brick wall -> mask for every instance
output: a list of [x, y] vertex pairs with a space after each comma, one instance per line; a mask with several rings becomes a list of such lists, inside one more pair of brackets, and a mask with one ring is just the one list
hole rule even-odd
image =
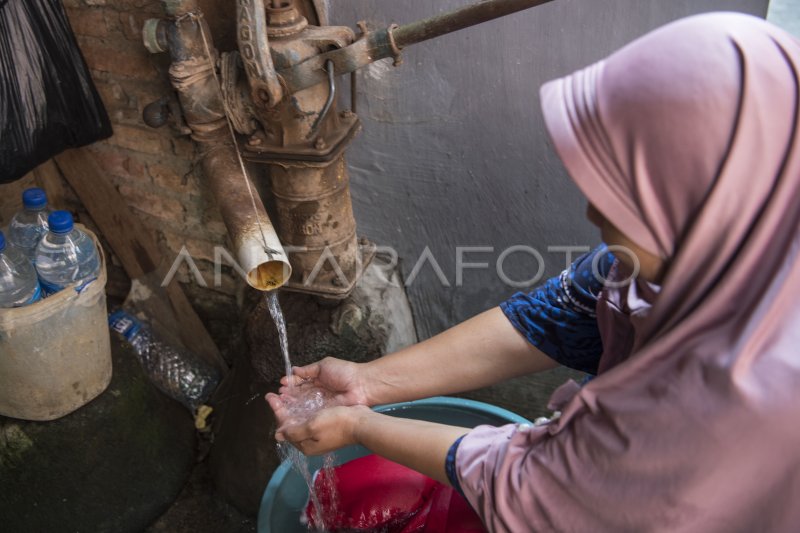
[[[164, 16], [159, 0], [62, 0], [72, 27], [113, 125], [113, 136], [88, 148], [133, 210], [153, 232], [170, 262], [185, 245], [208, 282], [208, 289], [197, 285], [185, 266], [179, 271], [178, 276], [198, 312], [216, 337], [226, 337], [230, 332], [231, 317], [236, 315], [235, 298], [241, 284], [231, 268], [223, 268], [222, 285], [214, 287], [214, 246], [228, 246], [226, 230], [214, 200], [202, 185], [202, 174], [194, 168], [195, 149], [191, 140], [167, 126], [157, 129], [148, 128], [141, 119], [143, 108], [151, 102], [173, 93], [167, 77], [168, 54], [150, 55], [141, 42], [141, 26], [146, 19]], [[215, 41], [222, 50], [231, 49], [234, 25], [228, 2], [224, 0], [208, 0], [200, 3], [208, 18]], [[4, 225], [20, 205], [19, 194], [23, 188], [36, 184], [36, 178], [30, 175], [16, 183], [0, 188], [0, 226]], [[83, 223], [94, 226], [74, 193], [65, 185], [65, 193], [52, 204], [72, 210]], [[119, 264], [111, 264], [115, 281], [108, 289], [112, 297], [124, 295], [124, 283], [119, 281]]]
[[[142, 123], [141, 115], [146, 105], [164, 96], [173, 94], [167, 75], [169, 60], [167, 54], [152, 55], [145, 50], [141, 38], [141, 27], [146, 19], [163, 16], [163, 9], [159, 0], [64, 0], [70, 22], [112, 122], [114, 134], [111, 138], [90, 148], [133, 210], [155, 233], [168, 258], [174, 258], [185, 245], [208, 283], [208, 288], [200, 287], [184, 266], [177, 274], [194, 305], [214, 335], [224, 344], [231, 331], [231, 317], [236, 317], [235, 296], [242, 284], [230, 268], [224, 268], [221, 286], [214, 285], [214, 246], [228, 246], [226, 230], [214, 200], [203, 186], [201, 173], [194, 168], [195, 150], [190, 138], [178, 134], [168, 126], [153, 130]], [[224, 0], [210, 0], [201, 3], [217, 45], [222, 49], [232, 49], [233, 20]]]

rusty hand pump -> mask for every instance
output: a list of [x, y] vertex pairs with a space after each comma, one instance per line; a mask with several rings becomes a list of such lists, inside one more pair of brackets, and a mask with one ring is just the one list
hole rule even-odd
[[[264, 291], [285, 284], [287, 288], [332, 298], [347, 297], [375, 250], [367, 240], [357, 240], [344, 152], [361, 127], [354, 111], [336, 112], [335, 76], [353, 72], [373, 62], [392, 56], [399, 65], [401, 50], [406, 46], [545, 3], [553, 0], [488, 0], [412, 24], [369, 31], [362, 25], [358, 36], [348, 27], [310, 25], [322, 19], [317, 1], [266, 0], [236, 0], [238, 51], [217, 55], [196, 0], [162, 0], [169, 20], [148, 20], [142, 32], [146, 47], [153, 52], [169, 51], [173, 61], [170, 72], [189, 132], [202, 148], [203, 168], [220, 206], [239, 259], [251, 285]], [[269, 180], [279, 243], [255, 189], [266, 191], [264, 183]], [[253, 182], [235, 165], [238, 157], [250, 162]], [[161, 125], [164, 121], [151, 119], [161, 114], [149, 111], [150, 125]], [[232, 137], [243, 139], [241, 151], [236, 152]], [[281, 242], [288, 253], [289, 268]]]

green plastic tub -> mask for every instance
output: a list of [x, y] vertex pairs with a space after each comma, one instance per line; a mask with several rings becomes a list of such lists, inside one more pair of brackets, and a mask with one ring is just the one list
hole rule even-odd
[[[466, 427], [474, 427], [487, 424], [497, 426], [513, 423], [530, 423], [528, 420], [507, 410], [484, 403], [470, 400], [444, 397], [436, 397], [417, 401], [380, 406], [374, 410], [394, 416]], [[306, 504], [308, 497], [308, 492], [304, 479], [284, 461], [274, 473], [263, 495], [258, 516], [258, 533], [307, 533], [308, 529], [300, 523], [300, 515]], [[368, 450], [360, 446], [351, 446], [336, 452], [336, 465], [370, 454]], [[312, 472], [320, 468], [322, 458], [314, 457], [309, 460], [309, 467]]]

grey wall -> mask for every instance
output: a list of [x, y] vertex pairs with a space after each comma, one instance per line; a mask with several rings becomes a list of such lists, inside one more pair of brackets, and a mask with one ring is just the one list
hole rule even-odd
[[[467, 261], [494, 263], [500, 252], [508, 246], [524, 244], [542, 252], [549, 276], [564, 268], [564, 253], [546, 253], [550, 245], [596, 245], [599, 235], [584, 218], [585, 202], [568, 179], [547, 138], [539, 108], [538, 88], [542, 83], [597, 61], [628, 41], [667, 22], [694, 13], [717, 10], [736, 10], [765, 16], [768, 0], [557, 0], [553, 3], [408, 48], [404, 53], [405, 64], [396, 69], [382, 62], [359, 74], [359, 114], [365, 126], [349, 153], [355, 211], [360, 233], [400, 251], [406, 277], [428, 245], [452, 285], [444, 288], [428, 263], [408, 289], [420, 337], [425, 338], [494, 305], [515, 291], [499, 278], [493, 269], [465, 271], [461, 288], [455, 285], [456, 246], [493, 246], [496, 252], [466, 254]], [[353, 26], [356, 20], [365, 19], [376, 24], [406, 23], [465, 5], [471, 0], [332, 0], [332, 23]], [[508, 276], [521, 281], [534, 275], [538, 264], [530, 256], [516, 255], [505, 264]]]
[[797, 36], [800, 37], [800, 0], [770, 0], [769, 11], [767, 19]]

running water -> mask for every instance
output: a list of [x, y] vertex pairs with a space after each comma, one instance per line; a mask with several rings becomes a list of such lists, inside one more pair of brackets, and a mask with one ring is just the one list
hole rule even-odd
[[[278, 331], [280, 346], [284, 360], [288, 386], [291, 390], [288, 397], [284, 401], [290, 417], [301, 419], [308, 418], [321, 409], [332, 404], [333, 397], [323, 389], [311, 386], [294, 386], [292, 378], [292, 367], [288, 347], [288, 338], [285, 320], [278, 300], [277, 291], [268, 291], [265, 298], [268, 309]], [[285, 442], [278, 442], [277, 447], [281, 461], [289, 461], [293, 467], [303, 478], [308, 488], [310, 500], [313, 504], [314, 520], [318, 531], [325, 531], [325, 514], [314, 484], [314, 477], [310, 471], [307, 457], [295, 447]], [[326, 486], [322, 489], [326, 494], [327, 513], [334, 513], [338, 502], [335, 486], [335, 476], [333, 469], [335, 458], [334, 454], [330, 453], [324, 456], [322, 469], [326, 471]]]
[[268, 309], [278, 331], [280, 346], [284, 360], [285, 366], [285, 370], [289, 387], [293, 387], [292, 378], [292, 367], [289, 354], [288, 345], [288, 339], [286, 326], [284, 317], [279, 303], [277, 291], [268, 291], [266, 294], [266, 301]]
[[[281, 462], [289, 461], [294, 469], [302, 476], [309, 490], [309, 496], [313, 505], [314, 515], [314, 523], [322, 525], [321, 530], [325, 530], [322, 507], [315, 489], [314, 491], [314, 478], [310, 471], [307, 457], [295, 447], [285, 442], [278, 442], [277, 447]], [[325, 457], [326, 464], [331, 456], [330, 454]], [[301, 522], [303, 522], [304, 517], [301, 517]]]
[[[281, 461], [289, 461], [294, 469], [299, 473], [305, 482], [307, 487], [313, 515], [313, 523], [318, 531], [327, 531], [325, 525], [331, 517], [335, 517], [338, 503], [338, 496], [335, 483], [335, 473], [333, 469], [335, 462], [335, 454], [329, 453], [323, 457], [323, 463], [321, 470], [325, 471], [324, 479], [324, 486], [318, 488], [315, 483], [316, 477], [310, 470], [308, 458], [296, 448], [287, 442], [278, 442], [277, 447]], [[318, 406], [323, 403], [322, 397], [315, 393], [316, 399], [301, 401], [297, 404], [290, 404], [289, 409], [292, 414], [298, 413], [307, 415], [309, 411], [305, 407], [311, 402], [319, 402]], [[303, 510], [300, 521], [311, 529], [311, 523]]]

